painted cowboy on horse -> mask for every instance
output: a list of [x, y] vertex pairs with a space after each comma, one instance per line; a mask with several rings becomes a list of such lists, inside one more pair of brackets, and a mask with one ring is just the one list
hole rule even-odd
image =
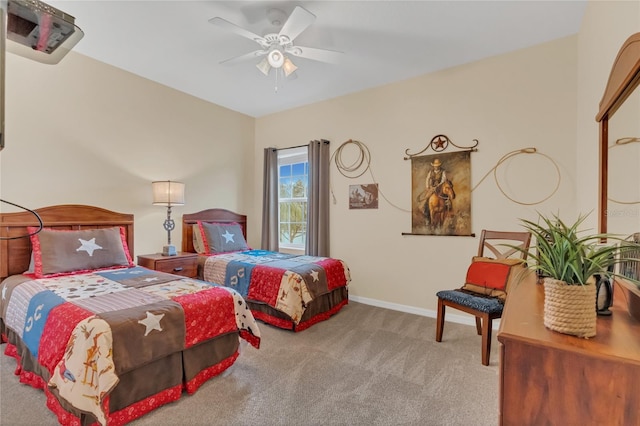
[[[425, 198], [424, 213], [427, 225], [441, 226], [444, 221], [444, 211], [452, 209], [451, 200], [456, 197], [453, 191], [453, 186], [447, 177], [440, 160], [437, 157], [431, 164], [432, 168], [427, 175], [425, 184], [426, 188], [425, 193]], [[433, 194], [440, 199], [435, 203], [430, 201]], [[442, 191], [443, 186], [447, 186], [447, 192], [443, 196]], [[438, 212], [432, 211], [434, 207], [438, 209]], [[435, 214], [437, 212], [437, 218]]]

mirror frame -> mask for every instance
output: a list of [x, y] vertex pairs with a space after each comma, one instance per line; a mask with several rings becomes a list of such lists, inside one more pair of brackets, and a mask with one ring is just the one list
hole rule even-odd
[[5, 145], [5, 83], [6, 39], [7, 17], [8, 0], [0, 0], [0, 151], [2, 151]]
[[608, 121], [640, 83], [640, 32], [634, 34], [627, 39], [620, 49], [612, 67], [602, 100], [599, 105], [599, 111], [595, 120], [599, 123], [599, 178], [598, 225], [600, 233], [607, 233], [608, 174]]

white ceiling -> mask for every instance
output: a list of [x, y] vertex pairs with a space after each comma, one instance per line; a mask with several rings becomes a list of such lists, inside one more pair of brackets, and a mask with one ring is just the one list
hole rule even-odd
[[[587, 1], [519, 1], [181, 1], [130, 1], [78, 0], [45, 2], [75, 17], [76, 23], [85, 33], [74, 51], [205, 100], [254, 117], [265, 115], [444, 69], [578, 33]], [[298, 4], [317, 16], [315, 22], [294, 40], [294, 45], [336, 50], [344, 53], [340, 62], [333, 64], [291, 57], [298, 67], [296, 80], [279, 81], [277, 94], [275, 75], [265, 76], [255, 67], [260, 58], [233, 65], [223, 65], [218, 62], [258, 49], [258, 43], [208, 23], [209, 19], [218, 16], [260, 35], [280, 31], [267, 20], [267, 10], [277, 8], [289, 14]]]

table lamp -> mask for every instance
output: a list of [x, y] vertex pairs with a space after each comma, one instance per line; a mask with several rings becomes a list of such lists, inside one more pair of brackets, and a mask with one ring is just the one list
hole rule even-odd
[[185, 184], [183, 183], [171, 181], [152, 181], [153, 201], [153, 205], [161, 205], [167, 207], [167, 217], [163, 224], [164, 228], [167, 232], [167, 236], [168, 240], [167, 245], [163, 247], [162, 255], [171, 256], [177, 255], [176, 247], [171, 244], [171, 232], [175, 227], [175, 223], [171, 217], [171, 210], [173, 205], [185, 205]]

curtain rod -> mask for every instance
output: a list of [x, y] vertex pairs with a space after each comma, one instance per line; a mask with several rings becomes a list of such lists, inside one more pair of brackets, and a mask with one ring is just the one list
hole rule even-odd
[[[302, 144], [304, 145], [292, 146], [294, 147], [280, 148], [274, 148], [276, 147], [270, 148], [274, 151], [277, 151], [287, 149], [293, 149], [297, 148], [308, 147], [309, 144]], [[322, 139], [322, 140], [319, 141], [322, 142], [326, 144], [330, 144], [330, 142], [331, 141]]]

